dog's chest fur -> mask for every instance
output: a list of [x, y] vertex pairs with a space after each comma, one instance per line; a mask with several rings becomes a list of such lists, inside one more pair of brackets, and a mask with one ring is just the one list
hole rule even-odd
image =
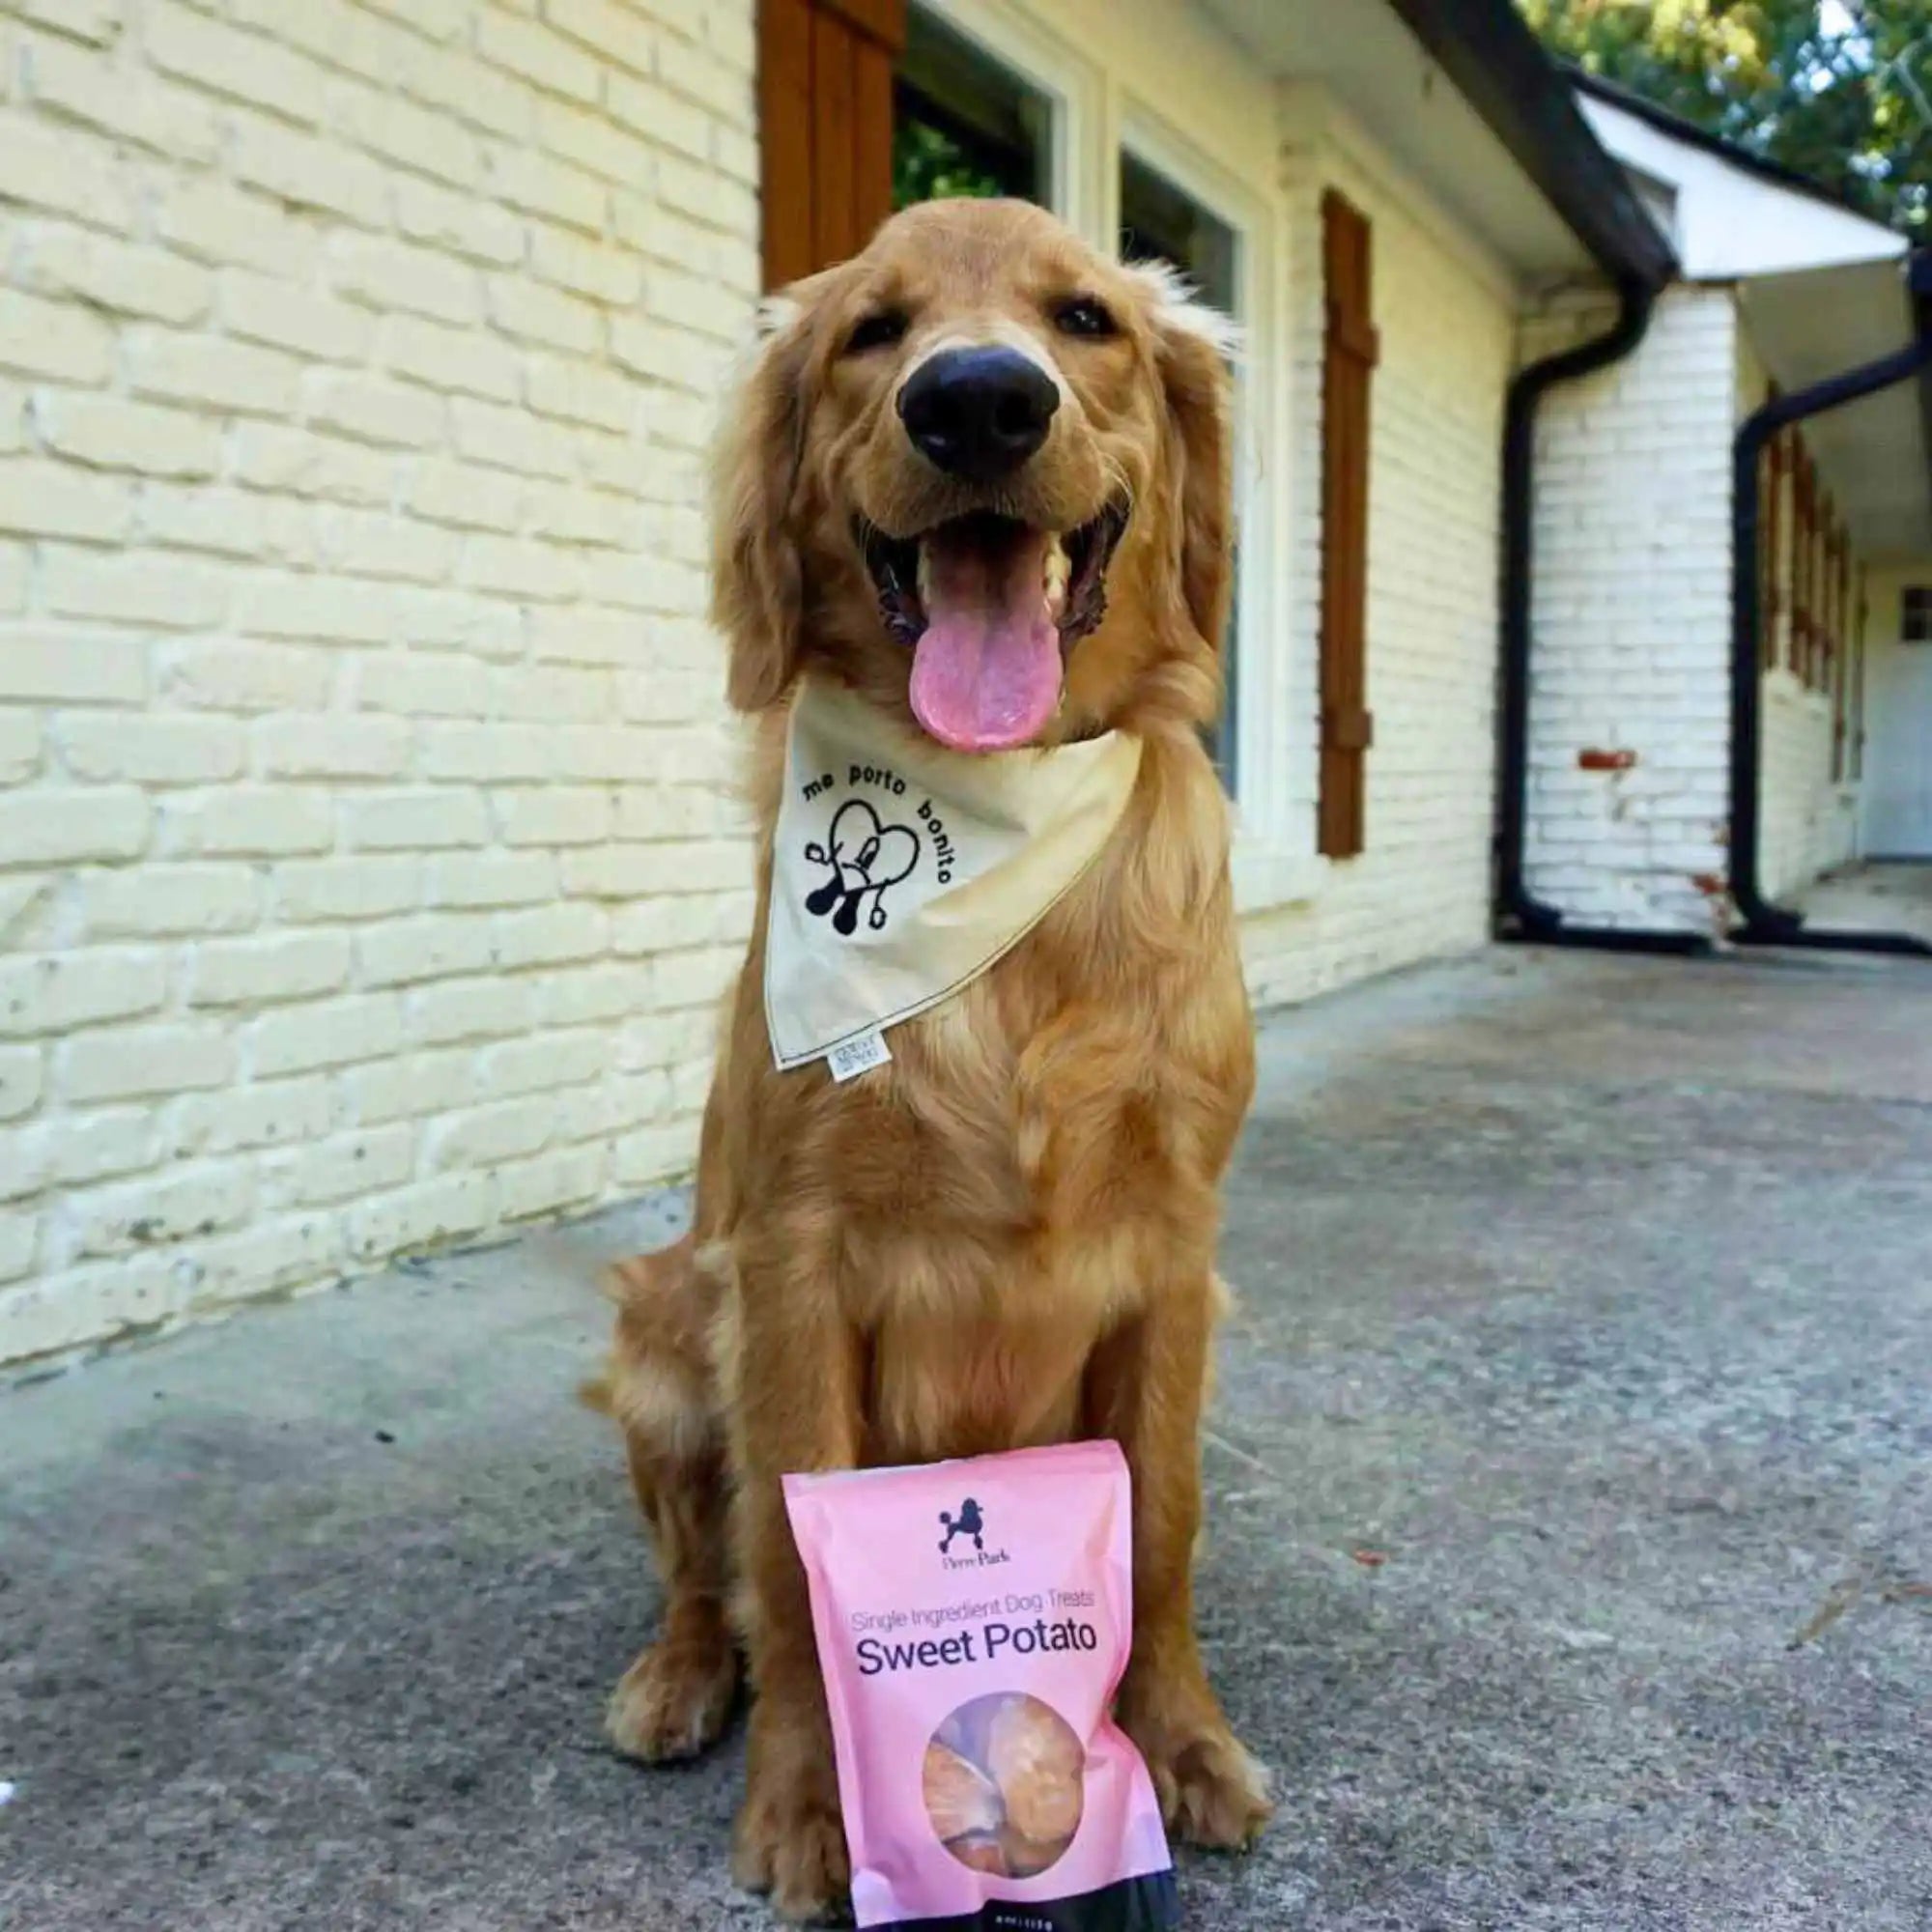
[[750, 1140], [732, 1165], [752, 1181], [738, 1196], [739, 1216], [771, 1234], [770, 1216], [783, 1220], [786, 1252], [813, 1251], [812, 1278], [832, 1288], [866, 1351], [867, 1462], [921, 1460], [1068, 1438], [1079, 1431], [1083, 1375], [1095, 1345], [1172, 1280], [1199, 1281], [1211, 1264], [1219, 1179], [1252, 1089], [1252, 1041], [1225, 872], [1225, 835], [1181, 857], [1148, 820], [1158, 792], [1128, 819], [1104, 857], [1015, 951], [953, 1000], [892, 1033], [892, 1065], [840, 1087], [814, 1071], [780, 1075], [765, 1063], [733, 1070], [754, 1087], [741, 1115]]

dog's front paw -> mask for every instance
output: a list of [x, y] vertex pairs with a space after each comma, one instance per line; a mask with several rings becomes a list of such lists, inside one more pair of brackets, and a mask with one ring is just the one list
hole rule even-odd
[[647, 1762], [665, 1762], [694, 1756], [715, 1742], [724, 1727], [737, 1690], [738, 1659], [728, 1637], [721, 1633], [716, 1641], [664, 1641], [643, 1651], [615, 1688], [607, 1712], [606, 1729], [617, 1750]]
[[835, 1785], [828, 1771], [784, 1778], [769, 1774], [752, 1777], [735, 1831], [733, 1875], [746, 1889], [769, 1893], [776, 1911], [786, 1919], [804, 1924], [850, 1921], [850, 1866]]
[[1146, 1755], [1164, 1817], [1171, 1831], [1189, 1843], [1210, 1849], [1244, 1849], [1254, 1841], [1272, 1814], [1268, 1774], [1224, 1724]]

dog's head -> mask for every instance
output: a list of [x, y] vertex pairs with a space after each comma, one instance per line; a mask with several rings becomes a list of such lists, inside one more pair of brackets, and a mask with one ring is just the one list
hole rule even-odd
[[722, 442], [717, 494], [717, 616], [729, 640], [731, 701], [752, 712], [776, 704], [800, 670], [815, 662], [880, 702], [907, 707], [929, 736], [959, 750], [990, 751], [1069, 738], [1159, 711], [1197, 724], [1212, 716], [1230, 588], [1229, 327], [1164, 270], [1123, 268], [1098, 255], [1044, 211], [1018, 201], [947, 201], [914, 207], [886, 223], [862, 255], [795, 286], [771, 305], [768, 331]]

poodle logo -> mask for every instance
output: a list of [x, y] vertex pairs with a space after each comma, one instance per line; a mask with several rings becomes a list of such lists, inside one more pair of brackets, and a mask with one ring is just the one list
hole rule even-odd
[[940, 1512], [940, 1521], [947, 1534], [940, 1546], [941, 1555], [949, 1553], [955, 1537], [970, 1536], [976, 1551], [983, 1551], [983, 1519], [980, 1507], [974, 1498], [968, 1496], [962, 1504], [956, 1518], [949, 1512]]
[[810, 862], [829, 867], [828, 877], [805, 898], [808, 910], [816, 917], [831, 916], [833, 926], [842, 937], [852, 937], [868, 895], [867, 925], [876, 932], [888, 924], [886, 894], [910, 876], [919, 862], [922, 847], [919, 834], [908, 825], [882, 822], [869, 802], [855, 798], [843, 803], [832, 819], [825, 843], [808, 842], [804, 854]]

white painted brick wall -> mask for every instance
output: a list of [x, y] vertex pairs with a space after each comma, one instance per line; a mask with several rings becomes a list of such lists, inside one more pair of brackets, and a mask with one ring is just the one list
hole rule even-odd
[[[1539, 432], [1527, 879], [1532, 893], [1578, 923], [1710, 930], [1726, 868], [1730, 574], [1729, 479], [1736, 385], [1736, 313], [1729, 291], [1675, 288], [1661, 298], [1647, 337], [1631, 357], [1546, 398]], [[1527, 325], [1522, 341], [1525, 361], [1600, 331], [1611, 317], [1606, 304], [1568, 300]], [[1586, 769], [1591, 753], [1634, 758], [1626, 769]]]
[[1321, 397], [1323, 323], [1320, 193], [1333, 182], [1373, 220], [1375, 309], [1382, 345], [1373, 396], [1367, 660], [1376, 742], [1368, 755], [1366, 852], [1354, 861], [1322, 865], [1305, 901], [1246, 919], [1242, 935], [1252, 992], [1260, 1004], [1300, 999], [1361, 977], [1481, 944], [1488, 930], [1495, 746], [1494, 724], [1501, 422], [1516, 336], [1514, 299], [1499, 270], [1448, 243], [1435, 216], [1331, 149], [1293, 156], [1290, 264], [1294, 473], [1289, 493], [1294, 584], [1288, 618], [1307, 646], [1297, 732], [1311, 838], [1317, 753], [1314, 643], [1320, 619]]
[[640, 1188], [689, 1167], [716, 998], [747, 926], [746, 863], [704, 600], [698, 466], [721, 364], [746, 324], [756, 279], [752, 0], [0, 0], [0, 1359], [28, 1357]]

